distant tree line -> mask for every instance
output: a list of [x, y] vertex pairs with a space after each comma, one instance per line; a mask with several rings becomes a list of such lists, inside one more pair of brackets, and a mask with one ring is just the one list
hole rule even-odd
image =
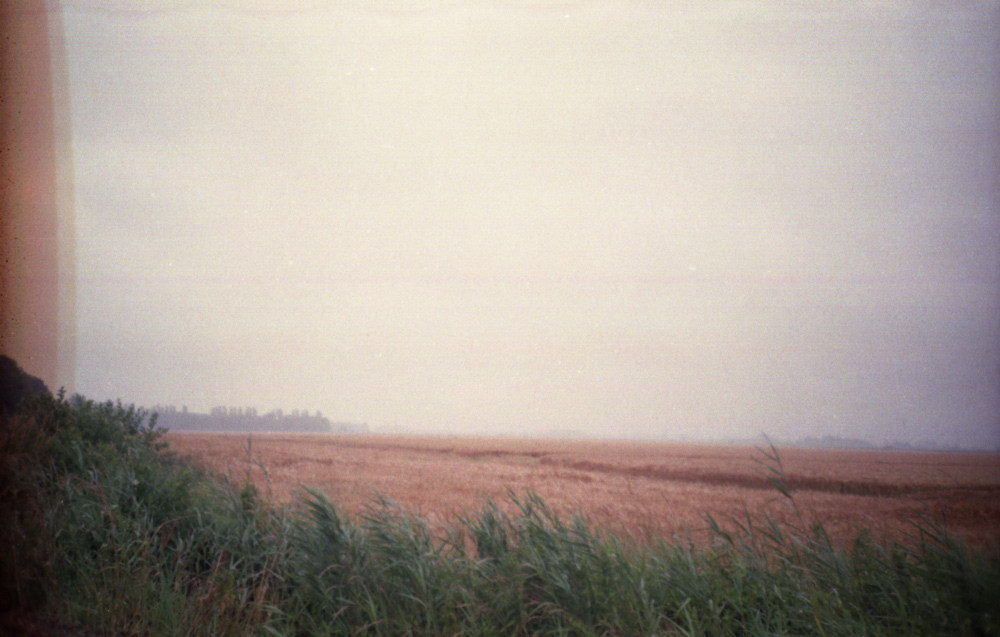
[[172, 405], [162, 406], [156, 405], [151, 411], [157, 414], [157, 425], [169, 430], [178, 431], [305, 433], [367, 433], [368, 427], [363, 423], [332, 422], [318, 411], [311, 415], [308, 410], [294, 410], [286, 414], [280, 408], [260, 415], [254, 407], [213, 407], [209, 413], [190, 412], [185, 405], [179, 410]]
[[829, 449], [866, 450], [920, 451], [935, 451], [960, 452], [968, 450], [956, 445], [948, 445], [926, 440], [919, 440], [914, 442], [900, 441], [896, 440], [878, 445], [865, 440], [829, 435], [821, 437], [809, 436], [790, 443], [794, 447]]

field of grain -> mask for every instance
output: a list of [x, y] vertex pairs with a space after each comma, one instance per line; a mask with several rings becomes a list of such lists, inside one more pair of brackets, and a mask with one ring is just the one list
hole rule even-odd
[[[302, 485], [318, 488], [354, 515], [362, 515], [377, 493], [424, 517], [433, 529], [444, 529], [460, 515], [478, 510], [486, 498], [508, 507], [510, 493], [521, 496], [531, 489], [561, 513], [580, 512], [595, 527], [637, 539], [680, 536], [700, 542], [706, 538], [706, 513], [732, 528], [732, 518], [765, 510], [784, 520], [795, 521], [758, 461], [767, 459], [752, 447], [718, 446], [616, 441], [578, 441], [405, 436], [262, 435], [171, 433], [166, 438], [175, 452], [240, 483], [249, 476], [261, 491], [279, 502], [291, 502]], [[877, 540], [904, 539], [922, 514], [943, 521], [950, 532], [976, 547], [988, 548], [1000, 545], [1000, 456], [994, 454], [780, 449], [786, 478], [805, 521], [820, 520], [833, 538], [846, 542], [861, 528], [868, 529]]]

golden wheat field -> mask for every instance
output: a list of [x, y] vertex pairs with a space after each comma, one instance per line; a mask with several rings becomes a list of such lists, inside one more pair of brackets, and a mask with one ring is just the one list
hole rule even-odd
[[[733, 519], [766, 510], [780, 519], [795, 520], [759, 462], [767, 459], [753, 447], [614, 441], [577, 441], [416, 436], [169, 433], [170, 448], [210, 470], [241, 482], [249, 477], [264, 494], [279, 502], [291, 502], [302, 486], [318, 488], [353, 515], [362, 515], [377, 493], [422, 516], [434, 530], [442, 530], [462, 515], [476, 512], [487, 498], [510, 509], [509, 493], [520, 496], [533, 490], [561, 514], [579, 512], [595, 527], [639, 540], [657, 537], [692, 539], [697, 543], [707, 538], [706, 513], [732, 529]], [[807, 450], [779, 449], [787, 481], [805, 521], [820, 521], [836, 541], [848, 541], [863, 527], [879, 541], [902, 540], [914, 532], [913, 522], [925, 514], [943, 522], [950, 532], [975, 547], [996, 548], [1000, 543], [1000, 456], [992, 454], [878, 451]]]

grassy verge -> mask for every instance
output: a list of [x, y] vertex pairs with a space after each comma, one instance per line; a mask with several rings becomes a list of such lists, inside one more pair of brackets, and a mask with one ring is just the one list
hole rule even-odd
[[[0, 564], [0, 604], [7, 608], [32, 609], [64, 622], [112, 634], [147, 635], [452, 635], [738, 635], [761, 634], [874, 635], [1000, 634], [1000, 561], [997, 556], [970, 552], [930, 519], [918, 525], [910, 542], [883, 547], [862, 533], [847, 548], [832, 543], [821, 525], [777, 522], [765, 513], [745, 513], [733, 534], [707, 517], [716, 542], [702, 549], [674, 540], [639, 546], [591, 529], [581, 517], [559, 518], [537, 495], [511, 495], [516, 512], [507, 515], [491, 502], [461, 519], [444, 538], [434, 538], [423, 520], [383, 500], [373, 501], [364, 516], [348, 517], [321, 492], [305, 490], [297, 505], [273, 508], [250, 484], [212, 478], [171, 456], [146, 413], [129, 406], [60, 397], [32, 399], [18, 415], [5, 416], [0, 431], [0, 506], [9, 513], [0, 524], [0, 541], [10, 547]], [[762, 462], [778, 496], [795, 509], [776, 450], [770, 449]]]

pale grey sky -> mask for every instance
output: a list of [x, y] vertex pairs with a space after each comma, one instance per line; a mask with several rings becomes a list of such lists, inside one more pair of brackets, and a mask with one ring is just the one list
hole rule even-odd
[[724, 438], [767, 432], [780, 439], [829, 434], [874, 440], [925, 439], [947, 444], [1000, 447], [1000, 70], [997, 3], [343, 2], [99, 2], [63, 0], [76, 183], [78, 391], [92, 397], [208, 409], [215, 405], [319, 409], [332, 418], [433, 433], [524, 434], [569, 430], [615, 436]]

